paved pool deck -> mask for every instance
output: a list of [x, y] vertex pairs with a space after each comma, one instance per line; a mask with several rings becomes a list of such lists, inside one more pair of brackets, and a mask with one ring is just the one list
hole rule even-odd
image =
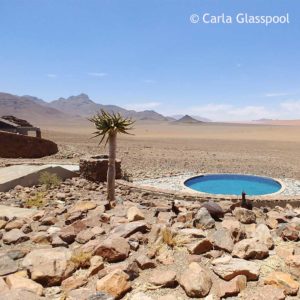
[[[194, 174], [191, 173], [187, 174], [174, 176], [151, 179], [137, 180], [133, 183], [142, 187], [148, 187], [158, 189], [171, 191], [176, 192], [180, 192], [198, 195], [209, 195], [209, 194], [198, 192], [191, 189], [184, 185], [184, 181], [192, 177], [204, 175], [206, 174]], [[273, 178], [279, 181], [284, 187], [281, 192], [275, 194], [277, 195], [288, 196], [300, 196], [300, 180], [290, 179], [289, 178], [283, 179], [279, 179]], [[269, 195], [264, 195], [267, 196]]]

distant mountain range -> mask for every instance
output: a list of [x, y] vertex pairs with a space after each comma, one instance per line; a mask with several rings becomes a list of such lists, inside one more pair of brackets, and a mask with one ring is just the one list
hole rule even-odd
[[66, 98], [60, 98], [51, 102], [47, 102], [42, 99], [29, 95], [19, 96], [0, 92], [0, 116], [7, 115], [12, 115], [29, 121], [34, 123], [41, 124], [57, 122], [61, 123], [69, 121], [83, 120], [93, 115], [101, 109], [103, 109], [109, 112], [120, 113], [126, 117], [130, 117], [136, 120], [141, 121], [171, 122], [182, 123], [189, 123], [206, 122], [211, 120], [196, 116], [188, 116], [178, 115], [170, 117], [167, 117], [152, 110], [138, 111], [125, 109], [115, 105], [105, 105], [96, 103], [89, 98], [89, 96], [83, 93], [79, 95]]
[[127, 117], [131, 117], [136, 120], [164, 121], [168, 121], [170, 119], [152, 110], [147, 110], [139, 112], [132, 110], [127, 110], [119, 106], [98, 104], [94, 102], [85, 94], [81, 94], [77, 96], [72, 96], [66, 99], [62, 98], [52, 101], [48, 103], [42, 99], [32, 96], [27, 95], [23, 96], [18, 96], [6, 93], [0, 93], [0, 115], [13, 115], [17, 117], [27, 119], [34, 122], [43, 123], [47, 121], [52, 121], [75, 120], [79, 118], [86, 118], [93, 115], [101, 109], [111, 112], [120, 113]]

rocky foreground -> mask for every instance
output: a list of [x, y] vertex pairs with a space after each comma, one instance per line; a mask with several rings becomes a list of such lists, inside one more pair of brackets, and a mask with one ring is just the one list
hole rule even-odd
[[36, 205], [41, 207], [29, 218], [10, 218], [0, 213], [0, 299], [16, 299], [33, 300], [37, 299], [100, 300], [125, 299], [140, 300], [168, 300], [202, 298], [207, 300], [226, 299], [268, 300], [299, 299], [300, 253], [299, 235], [300, 223], [300, 208], [285, 207], [245, 209], [226, 200], [218, 204], [166, 199], [146, 193], [139, 193], [121, 185], [117, 189], [117, 206], [111, 210], [105, 211], [105, 186], [93, 183], [78, 178], [66, 181], [56, 188], [45, 190], [45, 187], [24, 188], [19, 186], [8, 193], [0, 193], [0, 204], [22, 207]]

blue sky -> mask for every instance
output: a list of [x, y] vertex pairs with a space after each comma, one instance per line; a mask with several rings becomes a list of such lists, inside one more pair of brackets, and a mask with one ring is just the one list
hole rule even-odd
[[[116, 0], [0, 0], [0, 91], [21, 95], [28, 94], [42, 98], [48, 101], [81, 93], [87, 93], [94, 101], [105, 104], [114, 104], [138, 110], [152, 109], [168, 115], [189, 113], [218, 120], [247, 120], [263, 118], [278, 118], [285, 119], [300, 118], [300, 1], [293, 0]], [[251, 15], [282, 15], [289, 14], [290, 24], [272, 24], [268, 26], [261, 24], [209, 24], [192, 24], [189, 19], [194, 12], [201, 17], [205, 12], [214, 15], [230, 15], [234, 19], [237, 13], [247, 13]]]

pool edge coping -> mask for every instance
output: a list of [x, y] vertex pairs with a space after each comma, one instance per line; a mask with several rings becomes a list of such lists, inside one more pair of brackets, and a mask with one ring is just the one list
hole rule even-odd
[[200, 194], [204, 196], [208, 196], [213, 197], [213, 196], [220, 197], [240, 197], [240, 195], [214, 194], [197, 191], [193, 189], [186, 186], [185, 182], [194, 178], [201, 177], [208, 175], [232, 175], [251, 176], [261, 178], [270, 179], [280, 184], [281, 188], [276, 192], [268, 194], [258, 195], [247, 195], [247, 198], [251, 199], [257, 197], [262, 197], [273, 196], [281, 194], [286, 188], [286, 185], [281, 179], [251, 174], [231, 173], [200, 173], [189, 178], [181, 181], [180, 183], [183, 188], [188, 191], [192, 191], [194, 193]]

